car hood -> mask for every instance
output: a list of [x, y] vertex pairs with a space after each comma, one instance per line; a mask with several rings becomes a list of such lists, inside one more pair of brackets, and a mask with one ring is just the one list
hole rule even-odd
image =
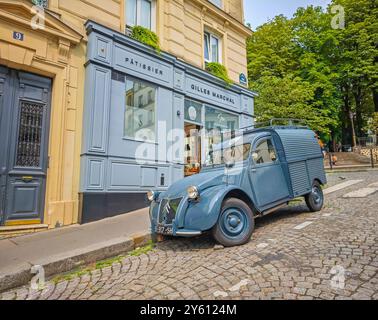
[[208, 188], [211, 187], [223, 184], [225, 183], [225, 174], [223, 170], [221, 171], [217, 171], [203, 172], [180, 180], [170, 186], [166, 192], [161, 193], [160, 198], [168, 198], [172, 199], [176, 197], [183, 197], [187, 195], [187, 188], [190, 186], [194, 186], [198, 188], [199, 192]]

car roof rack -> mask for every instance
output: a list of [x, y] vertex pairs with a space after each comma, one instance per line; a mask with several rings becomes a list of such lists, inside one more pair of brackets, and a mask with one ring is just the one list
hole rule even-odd
[[309, 128], [305, 123], [306, 121], [301, 119], [283, 118], [272, 118], [271, 120], [263, 122], [253, 124], [253, 125], [243, 128], [244, 132], [242, 133], [245, 134], [251, 133], [257, 130], [270, 129], [309, 129]]

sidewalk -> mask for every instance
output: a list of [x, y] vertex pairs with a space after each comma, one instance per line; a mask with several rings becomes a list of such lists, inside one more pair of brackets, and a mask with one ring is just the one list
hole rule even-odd
[[86, 264], [118, 255], [132, 250], [150, 240], [150, 226], [148, 209], [143, 209], [131, 213], [83, 225], [76, 225], [34, 234], [8, 239], [0, 240], [0, 292], [12, 288], [23, 285], [29, 282], [33, 276], [30, 269], [34, 265], [40, 265], [44, 267], [46, 277], [59, 273], [66, 272], [80, 265]]
[[327, 173], [338, 172], [342, 172], [340, 171], [347, 172], [357, 172], [374, 171], [378, 170], [378, 165], [375, 165], [374, 169], [370, 164], [366, 165], [339, 165], [333, 166], [333, 168], [332, 170], [330, 166], [325, 166], [325, 169]]

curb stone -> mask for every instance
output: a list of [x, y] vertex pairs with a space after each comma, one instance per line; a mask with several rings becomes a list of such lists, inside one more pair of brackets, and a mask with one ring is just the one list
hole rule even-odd
[[25, 285], [30, 282], [34, 275], [31, 272], [32, 265], [41, 265], [44, 269], [46, 278], [62, 273], [68, 272], [80, 266], [93, 263], [97, 261], [106, 259], [126, 253], [145, 245], [152, 239], [150, 232], [140, 233], [127, 237], [123, 237], [96, 244], [54, 256], [51, 256], [44, 260], [36, 261], [33, 264], [29, 262], [17, 267], [10, 274], [0, 274], [0, 293], [12, 289]]

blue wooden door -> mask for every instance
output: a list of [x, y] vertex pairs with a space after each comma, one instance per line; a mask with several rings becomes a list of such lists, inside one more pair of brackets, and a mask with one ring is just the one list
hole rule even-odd
[[0, 195], [1, 225], [11, 224], [21, 220], [26, 222], [41, 223], [43, 219], [45, 186], [48, 163], [48, 156], [47, 149], [48, 145], [51, 87], [51, 80], [40, 76], [0, 67], [0, 132], [1, 136], [0, 149]]

